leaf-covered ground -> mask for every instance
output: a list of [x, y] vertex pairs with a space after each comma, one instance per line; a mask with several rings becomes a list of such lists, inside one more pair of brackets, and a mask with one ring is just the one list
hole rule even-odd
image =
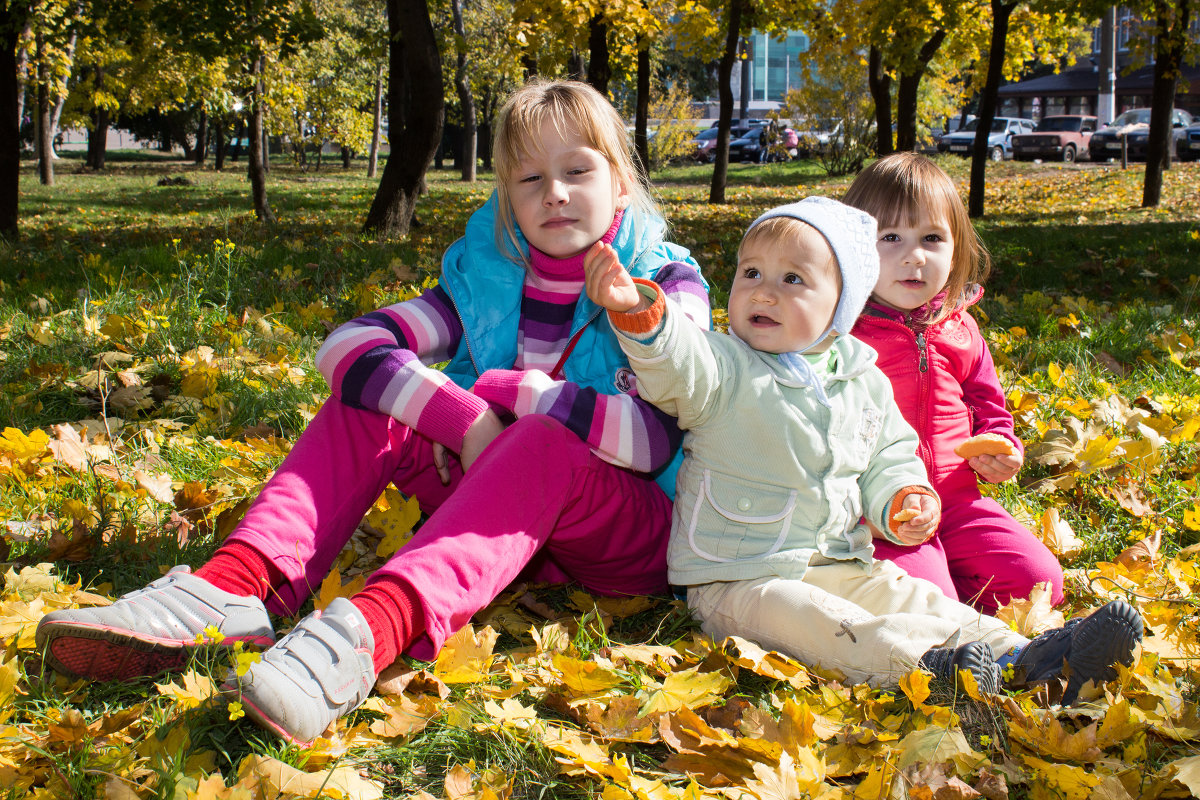
[[[254, 655], [200, 652], [186, 673], [123, 686], [70, 681], [43, 669], [32, 638], [39, 616], [59, 607], [103, 604], [181, 562], [199, 564], [232, 526], [325, 396], [310, 358], [331, 325], [415, 293], [435, 277], [439, 257], [488, 190], [436, 172], [413, 235], [398, 243], [379, 242], [357, 232], [375, 184], [360, 175], [273, 167], [269, 189], [281, 226], [263, 232], [246, 210], [245, 177], [145, 157], [114, 161], [109, 175], [89, 174], [64, 161], [53, 189], [23, 175], [23, 242], [0, 247], [0, 643], [0, 796], [147, 798], [365, 797], [572, 798], [1028, 797], [1116, 800], [1200, 795], [1197, 610], [1200, 593], [1200, 493], [1196, 484], [1200, 394], [1196, 263], [1200, 260], [1200, 165], [1176, 165], [1168, 174], [1161, 209], [1139, 210], [1141, 170], [1099, 165], [994, 165], [989, 167], [988, 216], [979, 226], [996, 264], [980, 314], [1029, 455], [1018, 481], [993, 490], [1000, 502], [1042, 536], [1068, 567], [1068, 602], [1053, 610], [1039, 594], [1002, 612], [1022, 632], [1034, 633], [1118, 596], [1138, 605], [1150, 631], [1137, 665], [1072, 709], [1056, 705], [1057, 687], [996, 698], [956, 692], [915, 673], [892, 693], [850, 685], [743, 640], [709, 641], [671, 597], [600, 600], [568, 587], [515, 586], [449, 643], [435, 664], [402, 660], [384, 675], [373, 698], [310, 748], [282, 747], [213, 694], [228, 668]], [[723, 303], [741, 229], [766, 207], [811, 193], [839, 195], [846, 181], [827, 181], [809, 164], [733, 166], [727, 205], [707, 205], [709, 167], [676, 168], [654, 176], [676, 239], [695, 252]], [[351, 593], [377, 564], [402, 545], [419, 516], [391, 489], [376, 504], [313, 602]], [[965, 185], [966, 163], [940, 162]], [[190, 185], [158, 186], [164, 176], [188, 178]]]

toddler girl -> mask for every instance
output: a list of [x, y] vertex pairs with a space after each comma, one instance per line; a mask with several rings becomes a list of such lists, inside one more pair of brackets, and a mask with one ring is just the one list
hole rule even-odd
[[54, 611], [38, 623], [37, 642], [56, 671], [98, 679], [126, 679], [184, 665], [188, 648], [210, 642], [212, 628], [221, 632], [224, 644], [275, 641], [266, 610], [294, 615], [320, 582], [370, 506], [389, 482], [418, 500], [429, 518], [404, 548], [371, 576], [362, 592], [308, 615], [239, 680], [232, 673], [225, 687], [262, 726], [290, 741], [306, 744], [366, 699], [379, 672], [403, 652], [431, 660], [444, 641], [516, 578], [576, 581], [602, 595], [666, 591], [665, 553], [680, 435], [673, 418], [635, 396], [630, 369], [604, 314], [584, 296], [583, 253], [597, 241], [608, 245], [633, 276], [658, 280], [692, 324], [708, 327], [708, 290], [688, 252], [663, 240], [665, 226], [633, 162], [624, 123], [609, 103], [586, 83], [555, 81], [530, 83], [510, 97], [500, 115], [495, 140], [496, 190], [445, 255], [439, 284], [418, 298], [369, 313], [334, 330], [316, 359], [333, 392], [231, 536], [195, 574], [183, 567], [104, 608]]
[[[1022, 441], [1016, 436], [990, 353], [968, 308], [980, 300], [989, 260], [952, 181], [933, 161], [915, 153], [899, 153], [880, 159], [858, 175], [845, 196], [845, 203], [871, 213], [878, 221], [879, 279], [852, 333], [879, 352], [879, 366], [890, 379], [897, 404], [920, 438], [919, 452], [943, 506], [937, 536], [915, 547], [886, 541], [876, 542], [875, 557], [893, 561], [912, 575], [935, 583], [950, 597], [964, 600], [989, 613], [1013, 598], [1026, 598], [1037, 583], [1049, 582], [1055, 605], [1062, 600], [1063, 573], [1055, 557], [1034, 534], [1011, 517], [998, 502], [980, 495], [976, 475], [991, 483], [1011, 479], [1022, 466]], [[985, 433], [996, 434], [1011, 446], [1011, 453], [963, 458], [954, 451], [966, 438]]]

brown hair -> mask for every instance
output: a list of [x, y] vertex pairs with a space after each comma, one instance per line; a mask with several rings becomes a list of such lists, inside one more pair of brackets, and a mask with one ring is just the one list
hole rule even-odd
[[954, 240], [951, 268], [945, 288], [946, 300], [932, 321], [942, 320], [965, 300], [967, 286], [983, 282], [990, 270], [990, 256], [970, 221], [966, 208], [952, 180], [939, 166], [926, 156], [910, 152], [900, 152], [881, 158], [862, 171], [856, 178], [844, 196], [843, 201], [874, 216], [881, 230], [899, 224], [916, 225], [923, 210], [943, 216]]
[[512, 94], [499, 112], [493, 150], [498, 205], [497, 220], [497, 243], [502, 252], [508, 250], [518, 260], [525, 262], [528, 256], [517, 244], [516, 226], [507, 185], [522, 158], [534, 153], [541, 146], [535, 135], [543, 123], [550, 122], [560, 134], [573, 129], [582, 137], [587, 146], [599, 152], [609, 161], [615, 177], [629, 193], [629, 209], [660, 217], [648, 183], [635, 164], [631, 143], [623, 120], [610, 103], [591, 85], [579, 81], [534, 79]]

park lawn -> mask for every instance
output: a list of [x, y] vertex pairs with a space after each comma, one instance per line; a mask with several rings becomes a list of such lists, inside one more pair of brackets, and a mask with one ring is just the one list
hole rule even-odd
[[[570, 589], [535, 587], [505, 594], [432, 664], [404, 661], [399, 671], [428, 670], [404, 691], [395, 683], [313, 748], [282, 747], [211, 696], [225, 673], [225, 655], [202, 653], [186, 676], [126, 686], [73, 683], [42, 672], [32, 639], [39, 615], [69, 603], [94, 603], [144, 584], [174, 562], [200, 563], [235, 521], [326, 395], [311, 358], [330, 327], [362, 312], [412, 296], [435, 278], [441, 253], [489, 191], [486, 183], [464, 185], [448, 170], [433, 172], [415, 231], [401, 242], [381, 242], [358, 231], [376, 182], [334, 164], [314, 172], [274, 163], [268, 191], [280, 224], [268, 232], [255, 222], [239, 164], [220, 174], [172, 159], [114, 156], [105, 175], [85, 173], [71, 157], [59, 162], [56, 186], [40, 187], [30, 165], [22, 177], [22, 242], [0, 248], [0, 552], [8, 566], [0, 609], [0, 797], [231, 797], [257, 783], [268, 797], [285, 762], [325, 783], [326, 796], [404, 796], [422, 789], [440, 797], [701, 797], [876, 796], [892, 783], [935, 788], [958, 781], [1018, 797], [1168, 797], [1199, 793], [1195, 660], [1200, 515], [1196, 447], [1200, 426], [1200, 349], [1194, 340], [1200, 239], [1200, 165], [1175, 165], [1167, 174], [1160, 209], [1139, 210], [1141, 170], [1098, 165], [990, 164], [984, 237], [996, 263], [979, 312], [1028, 453], [1020, 479], [991, 491], [1009, 510], [1044, 536], [1069, 569], [1067, 616], [1119, 596], [1138, 604], [1153, 631], [1139, 666], [1084, 711], [1049, 710], [1044, 692], [979, 703], [915, 679], [893, 694], [847, 686], [743, 641], [714, 644], [700, 636], [679, 603], [666, 598], [602, 601]], [[813, 163], [731, 166], [725, 205], [706, 204], [711, 167], [677, 166], [653, 176], [676, 240], [693, 250], [723, 305], [741, 232], [760, 211], [808, 194], [840, 195], [849, 179], [827, 179]], [[402, 543], [415, 518], [405, 500], [391, 491], [377, 504], [319, 593], [319, 604], [345, 592]], [[1026, 630], [1053, 623], [1053, 612], [1037, 602], [1013, 608], [1013, 624]], [[939, 161], [965, 187], [968, 162], [946, 157]]]

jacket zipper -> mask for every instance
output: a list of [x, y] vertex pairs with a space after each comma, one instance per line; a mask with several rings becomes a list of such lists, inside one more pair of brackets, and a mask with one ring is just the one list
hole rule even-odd
[[927, 343], [924, 332], [916, 333], [911, 326], [912, 320], [911, 315], [905, 315], [903, 327], [910, 335], [914, 335], [919, 354], [918, 405], [918, 424], [916, 430], [918, 437], [918, 451], [927, 468], [931, 467], [933, 462], [933, 455], [931, 449], [927, 446], [925, 432], [928, 426], [927, 410], [929, 406], [928, 396], [929, 390], [927, 375], [928, 370]]
[[482, 374], [473, 352], [465, 324], [465, 321], [459, 309], [447, 282], [443, 282], [442, 284], [447, 294], [450, 298], [456, 315], [459, 321], [463, 331], [462, 337], [468, 353], [468, 357], [476, 374], [477, 379]]
[[919, 371], [924, 373], [928, 370], [927, 353], [926, 340], [923, 332], [916, 334], [916, 342], [919, 352]]

